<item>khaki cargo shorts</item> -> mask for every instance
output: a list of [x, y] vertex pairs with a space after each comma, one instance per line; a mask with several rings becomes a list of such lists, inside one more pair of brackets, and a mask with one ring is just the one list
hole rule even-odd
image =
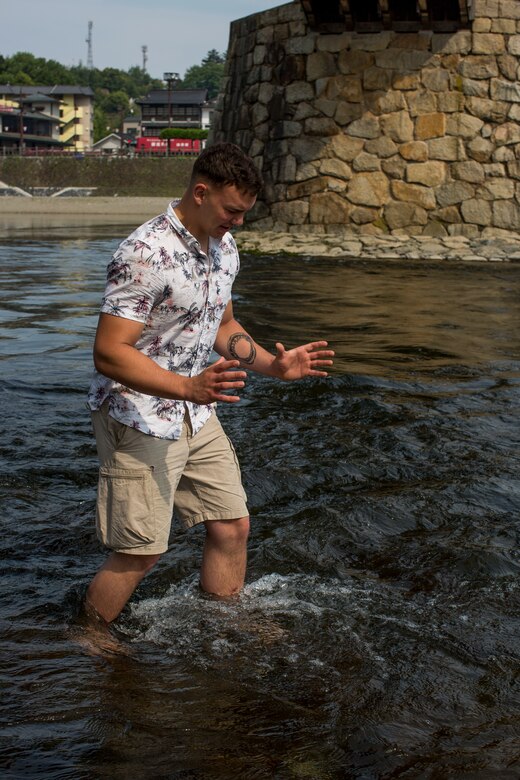
[[96, 518], [97, 535], [101, 542], [113, 551], [131, 554], [158, 554], [167, 551], [173, 510], [185, 529], [208, 520], [229, 520], [247, 516], [246, 496], [242, 486], [239, 464], [233, 447], [214, 413], [200, 431], [193, 436], [189, 422], [185, 419], [181, 439], [169, 440], [150, 436], [118, 422], [108, 414], [108, 403], [99, 410], [91, 413], [100, 463]]

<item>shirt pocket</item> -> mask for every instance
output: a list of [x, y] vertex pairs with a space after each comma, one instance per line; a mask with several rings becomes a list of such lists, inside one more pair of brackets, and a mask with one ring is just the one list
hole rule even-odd
[[153, 467], [134, 469], [110, 467], [101, 467], [99, 471], [98, 496], [96, 524], [98, 537], [109, 548], [122, 550], [136, 548], [153, 543], [156, 536], [156, 521], [153, 494]]

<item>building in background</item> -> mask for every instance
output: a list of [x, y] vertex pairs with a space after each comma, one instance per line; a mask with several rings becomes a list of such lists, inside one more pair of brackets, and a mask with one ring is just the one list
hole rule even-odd
[[42, 86], [12, 85], [0, 85], [0, 116], [2, 120], [2, 131], [0, 135], [0, 148], [10, 149], [17, 148], [44, 148], [59, 147], [78, 152], [89, 151], [93, 145], [93, 104], [94, 94], [91, 88], [87, 87], [62, 85]]
[[135, 101], [141, 108], [141, 137], [159, 137], [161, 130], [171, 127], [209, 129], [214, 106], [214, 101], [207, 101], [207, 89], [175, 90], [152, 90], [147, 96]]

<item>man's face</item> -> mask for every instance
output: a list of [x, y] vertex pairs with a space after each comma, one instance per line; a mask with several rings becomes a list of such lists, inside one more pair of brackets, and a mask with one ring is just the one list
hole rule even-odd
[[245, 215], [254, 205], [256, 201], [256, 196], [238, 189], [235, 185], [226, 185], [222, 187], [217, 187], [209, 183], [197, 184], [200, 189], [199, 214], [201, 225], [206, 233], [213, 238], [220, 239], [231, 229], [242, 224]]

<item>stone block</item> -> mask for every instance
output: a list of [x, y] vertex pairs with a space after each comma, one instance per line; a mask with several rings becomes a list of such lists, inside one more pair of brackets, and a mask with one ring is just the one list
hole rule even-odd
[[511, 81], [516, 81], [519, 63], [518, 58], [510, 54], [504, 54], [497, 57], [497, 62], [501, 75], [510, 80]]
[[447, 117], [446, 128], [446, 134], [450, 136], [456, 136], [465, 139], [472, 139], [482, 130], [484, 123], [482, 120], [477, 117], [462, 113], [453, 113]]
[[430, 162], [412, 163], [409, 164], [406, 171], [407, 181], [411, 183], [415, 183], [424, 185], [428, 187], [436, 187], [445, 182], [447, 177], [447, 167], [446, 163], [438, 161], [428, 161]]
[[452, 174], [455, 179], [477, 184], [482, 183], [485, 179], [485, 173], [482, 164], [474, 160], [454, 163], [452, 167]]
[[460, 30], [453, 34], [434, 34], [432, 41], [432, 52], [443, 54], [460, 54], [467, 55], [471, 51], [472, 35], [471, 30]]
[[272, 124], [272, 136], [275, 140], [286, 138], [296, 138], [302, 134], [302, 126], [300, 122], [288, 121], [281, 121]]
[[378, 137], [381, 133], [379, 123], [375, 117], [371, 116], [365, 116], [355, 121], [351, 122], [346, 131], [348, 135], [366, 139], [373, 139]]
[[428, 146], [422, 141], [413, 141], [406, 143], [399, 146], [399, 153], [405, 160], [412, 161], [423, 162], [428, 159]]
[[300, 182], [317, 177], [318, 173], [318, 167], [317, 163], [305, 163], [297, 165], [295, 181]]
[[492, 56], [478, 56], [470, 55], [462, 60], [459, 67], [459, 72], [464, 78], [477, 79], [487, 79], [498, 76], [499, 71], [496, 57]]
[[371, 34], [363, 34], [353, 33], [350, 43], [350, 48], [353, 50], [361, 50], [365, 52], [378, 52], [387, 49], [395, 35], [394, 31], [388, 31]]
[[500, 163], [490, 162], [492, 163], [483, 163], [483, 166], [485, 173], [487, 179], [496, 178], [500, 178], [506, 176], [506, 168], [504, 164]]
[[383, 206], [387, 201], [389, 197], [389, 183], [387, 178], [383, 173], [375, 172], [354, 174], [349, 184], [347, 195], [349, 200], [353, 203], [364, 206], [373, 207]]
[[513, 199], [515, 196], [515, 183], [512, 179], [498, 178], [495, 178], [486, 180], [476, 194], [480, 197], [491, 201], [503, 199]]
[[337, 102], [326, 98], [319, 98], [314, 101], [314, 107], [322, 114], [329, 117], [333, 117], [336, 112], [337, 108]]
[[352, 36], [352, 34], [348, 32], [338, 34], [318, 35], [316, 48], [320, 51], [326, 51], [334, 53], [338, 53], [350, 48], [350, 43]]
[[505, 102], [500, 101], [474, 97], [467, 97], [467, 108], [470, 113], [479, 118], [485, 121], [500, 123], [504, 121], [507, 116], [509, 109], [509, 104]]
[[340, 73], [349, 75], [361, 74], [374, 63], [374, 55], [364, 51], [343, 51], [339, 53], [338, 62], [338, 66]]
[[439, 111], [446, 113], [460, 112], [464, 109], [465, 103], [465, 96], [457, 91], [448, 91], [437, 94], [437, 107]]
[[398, 148], [394, 141], [386, 136], [380, 136], [379, 138], [367, 141], [365, 145], [365, 151], [372, 155], [375, 155], [379, 158], [385, 158], [390, 157], [396, 154]]
[[314, 34], [308, 34], [310, 35], [295, 37], [289, 37], [285, 44], [287, 52], [291, 54], [302, 54], [306, 55], [314, 52], [316, 41]]
[[393, 196], [396, 200], [403, 201], [418, 205], [425, 209], [429, 210], [434, 209], [436, 205], [435, 200], [435, 195], [431, 189], [417, 184], [408, 183], [398, 180], [391, 181], [391, 191]]
[[319, 113], [312, 103], [302, 102], [297, 104], [296, 112], [293, 117], [294, 121], [302, 122], [304, 120], [310, 117], [319, 115]]
[[305, 133], [310, 136], [317, 136], [322, 137], [331, 136], [339, 133], [340, 129], [333, 119], [326, 117], [311, 117], [305, 120], [304, 127]]
[[497, 146], [515, 144], [520, 143], [520, 125], [515, 122], [508, 122], [497, 127], [493, 133], [493, 139]]
[[504, 33], [510, 35], [516, 33], [516, 23], [514, 19], [497, 19], [492, 21], [491, 32]]
[[415, 121], [415, 136], [416, 140], [425, 140], [445, 135], [446, 129], [446, 116], [442, 113], [436, 112], [438, 113], [425, 114], [418, 116]]
[[264, 122], [269, 118], [269, 114], [266, 105], [261, 103], [257, 103], [252, 107], [251, 114], [251, 118], [253, 126], [259, 125]]
[[383, 51], [376, 52], [375, 57], [375, 63], [378, 67], [387, 68], [393, 71], [417, 71], [424, 67], [431, 57], [431, 53], [423, 51], [416, 51], [394, 48], [390, 48]]
[[467, 152], [470, 157], [480, 163], [485, 163], [491, 160], [491, 157], [494, 150], [494, 145], [488, 140], [480, 137], [476, 137], [467, 144]]
[[[285, 96], [288, 103], [298, 103], [303, 101], [312, 100], [314, 97], [314, 90], [312, 85], [304, 81], [298, 81], [290, 84], [286, 87]], [[269, 88], [273, 89], [272, 85], [268, 84], [262, 84], [261, 87]], [[269, 102], [265, 100], [261, 100], [261, 102]]]
[[491, 18], [478, 18], [473, 21], [472, 29], [473, 33], [477, 33], [491, 32], [492, 22]]
[[425, 89], [435, 92], [441, 92], [449, 89], [449, 75], [448, 71], [438, 68], [428, 68], [423, 70], [421, 76], [422, 84]]
[[457, 223], [461, 221], [461, 216], [459, 210], [457, 206], [448, 206], [443, 208], [432, 211], [431, 215], [441, 222], [450, 223]]
[[320, 51], [310, 54], [307, 58], [306, 72], [308, 81], [315, 81], [321, 78], [335, 75], [336, 71], [336, 64], [334, 56], [329, 52]]
[[295, 156], [298, 162], [301, 163], [313, 162], [321, 158], [323, 150], [326, 142], [317, 138], [311, 138], [301, 137], [294, 140], [291, 144], [291, 151]]
[[517, 0], [500, 0], [500, 16], [506, 19], [520, 20], [520, 6]]
[[337, 124], [341, 127], [346, 127], [361, 117], [363, 112], [361, 103], [352, 103], [341, 101], [337, 104], [336, 112], [334, 118]]
[[473, 13], [475, 18], [483, 17], [496, 18], [500, 16], [499, 4], [502, 0], [473, 0]]
[[493, 161], [501, 163], [506, 163], [515, 160], [517, 156], [513, 148], [509, 146], [501, 146], [494, 150], [492, 157]]
[[405, 174], [406, 164], [402, 157], [395, 155], [397, 156], [382, 160], [381, 165], [383, 172], [391, 179], [403, 179]]
[[379, 209], [363, 207], [353, 207], [350, 216], [351, 221], [358, 225], [366, 224], [371, 223], [378, 219], [379, 215]]
[[385, 69], [374, 66], [366, 69], [363, 74], [363, 90], [385, 90], [389, 88], [391, 83], [391, 72]]
[[437, 109], [437, 94], [423, 89], [416, 91], [410, 91], [405, 93], [405, 98], [408, 105], [409, 112], [411, 117], [415, 117], [422, 114], [434, 113]]
[[390, 230], [393, 230], [406, 227], [410, 225], [426, 225], [428, 221], [428, 212], [423, 208], [413, 203], [401, 202], [396, 203], [394, 202], [386, 205], [384, 212], [384, 218]]
[[514, 161], [507, 164], [507, 172], [510, 177], [514, 179], [520, 179], [520, 162]]
[[520, 85], [517, 83], [513, 83], [498, 79], [491, 79], [490, 93], [491, 97], [494, 101], [505, 101], [517, 103], [520, 103]]
[[394, 90], [390, 90], [377, 99], [377, 104], [378, 108], [381, 113], [393, 113], [402, 110], [406, 108], [406, 102], [402, 93]]
[[492, 224], [496, 227], [511, 230], [520, 231], [520, 206], [512, 200], [498, 200], [492, 204], [492, 209], [493, 213]]
[[381, 163], [379, 159], [376, 155], [365, 152], [361, 152], [353, 161], [352, 167], [355, 172], [366, 171], [381, 171]]
[[351, 206], [346, 199], [336, 192], [329, 193], [318, 193], [311, 196], [310, 201], [309, 215], [311, 224], [348, 224]]
[[436, 189], [436, 197], [438, 206], [442, 208], [448, 206], [461, 203], [474, 197], [475, 191], [474, 187], [470, 183], [459, 181], [445, 183]]
[[380, 119], [381, 128], [384, 134], [388, 136], [397, 143], [403, 143], [414, 139], [414, 124], [407, 111], [401, 111], [383, 115]]
[[306, 221], [309, 214], [309, 203], [304, 200], [292, 200], [294, 201], [275, 203], [271, 205], [271, 212], [274, 219], [290, 224], [302, 224]]
[[392, 41], [392, 47], [406, 49], [411, 49], [415, 51], [427, 51], [431, 49], [431, 44], [433, 33], [430, 31], [421, 31], [416, 33], [410, 33], [396, 34]]
[[417, 90], [420, 85], [420, 73], [394, 73], [393, 78], [392, 85], [394, 89], [403, 91], [412, 90]]
[[462, 79], [462, 93], [466, 96], [489, 98], [490, 89], [488, 80], [476, 79], [466, 79]]
[[352, 176], [352, 169], [347, 163], [339, 159], [333, 158], [326, 158], [321, 161], [319, 169], [321, 174], [338, 178], [345, 180], [350, 180]]
[[516, 56], [520, 56], [520, 35], [516, 35], [510, 37], [508, 41], [508, 50], [510, 54]]
[[490, 201], [475, 198], [462, 202], [460, 206], [462, 218], [465, 222], [482, 226], [489, 226], [492, 222], [492, 213]]
[[329, 142], [324, 152], [324, 156], [331, 158], [337, 158], [345, 162], [352, 162], [355, 157], [361, 152], [364, 147], [364, 140], [354, 137], [350, 137], [343, 134], [340, 134], [333, 137]]
[[473, 33], [472, 53], [477, 54], [499, 54], [505, 51], [505, 40], [504, 35], [496, 33]]

